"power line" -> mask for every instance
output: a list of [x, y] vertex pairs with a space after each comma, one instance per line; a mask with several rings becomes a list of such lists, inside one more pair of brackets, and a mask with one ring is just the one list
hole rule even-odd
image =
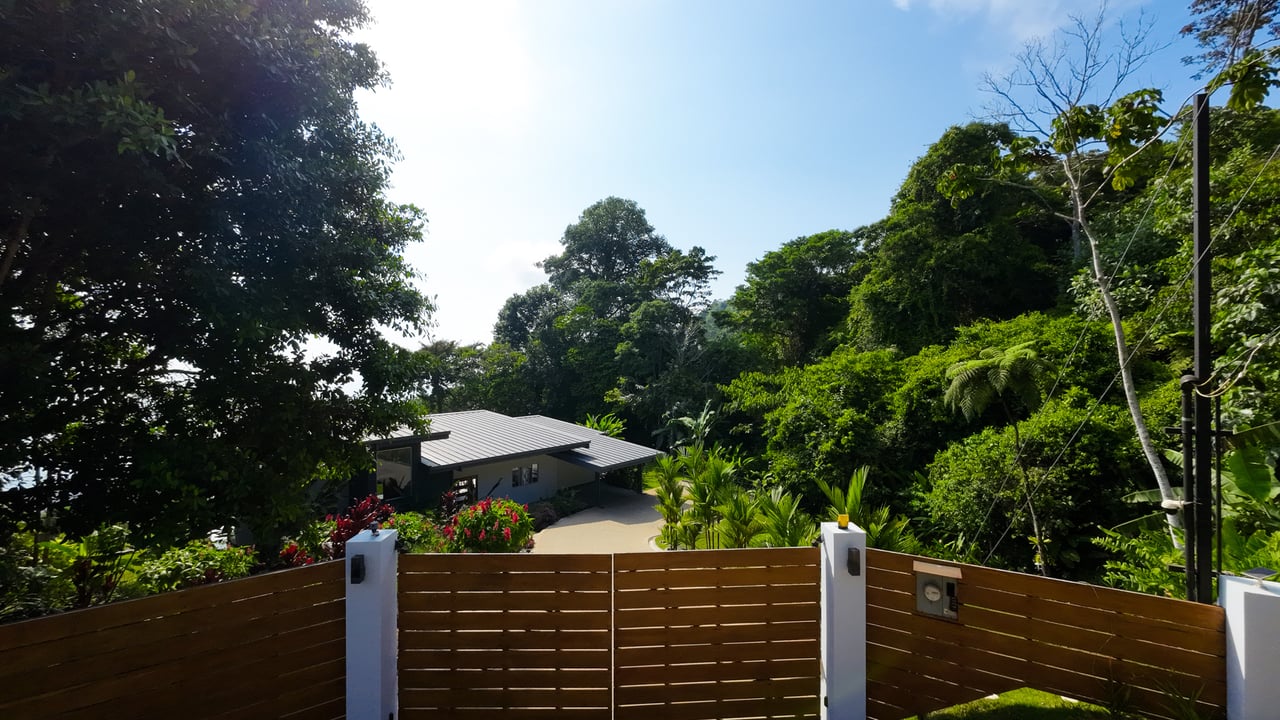
[[[1108, 385], [1090, 407], [1086, 414], [1048, 468], [1028, 494], [1028, 502], [1032, 502], [1034, 495], [1039, 489], [1076, 439], [1098, 406], [1114, 386], [1124, 370], [1136, 356], [1138, 351], [1158, 326], [1159, 321], [1177, 298], [1177, 294], [1193, 274], [1197, 266], [1209, 252], [1213, 245], [1226, 231], [1228, 224], [1248, 197], [1267, 168], [1280, 152], [1280, 143], [1275, 148], [1226, 217], [1218, 226], [1218, 230], [1200, 255], [1194, 258], [1191, 268], [1179, 279], [1173, 292], [1137, 344], [1132, 347], [1124, 363]], [[1013, 527], [1011, 521], [986, 557], [989, 560]]]
[[[1153, 191], [1123, 250], [1106, 280], [1109, 286], [1123, 268], [1123, 264], [1138, 235], [1141, 231], [1153, 207], [1159, 193]], [[1089, 323], [1086, 322], [1068, 355], [1067, 359], [1061, 367], [1045, 399], [1046, 403], [1052, 399], [1077, 351], [1090, 329]], [[1162, 190], [1167, 189], [1166, 183], [1190, 134], [1183, 133], [1178, 142], [1163, 175], [1155, 184]], [[1004, 477], [980, 523], [975, 537], [980, 536], [1009, 481], [1011, 476], [1007, 473]], [[1025, 450], [1026, 442], [1018, 448], [1014, 461], [1016, 466], [1020, 462]], [[983, 563], [984, 565], [998, 547], [1000, 541], [997, 541]], [[1173, 116], [1177, 117], [1189, 105], [1185, 102]], [[1114, 378], [1104, 394], [1114, 385]], [[1010, 529], [1006, 528], [1001, 540]], [[1032, 502], [1029, 494], [1027, 502]]]

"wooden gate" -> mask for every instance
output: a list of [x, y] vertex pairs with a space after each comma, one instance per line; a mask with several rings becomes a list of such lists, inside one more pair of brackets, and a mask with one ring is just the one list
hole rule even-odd
[[819, 551], [811, 547], [762, 550], [724, 550], [616, 555], [614, 559], [615, 717], [619, 720], [710, 720], [750, 717], [817, 718], [819, 711], [820, 629]]
[[819, 710], [819, 553], [814, 548], [602, 555], [407, 555], [399, 558], [400, 706], [402, 718], [489, 717], [669, 718], [676, 720], [746, 717], [816, 718]]
[[[1222, 715], [1225, 707], [1225, 618], [1220, 607], [968, 565], [963, 565], [883, 551], [868, 550], [868, 718], [894, 720], [947, 707], [1016, 688], [1030, 687], [1108, 706], [1122, 705], [1150, 716], [1173, 718], [1173, 697], [1194, 698], [1205, 716]], [[917, 560], [960, 568], [958, 619], [954, 622], [916, 613], [914, 564]]]

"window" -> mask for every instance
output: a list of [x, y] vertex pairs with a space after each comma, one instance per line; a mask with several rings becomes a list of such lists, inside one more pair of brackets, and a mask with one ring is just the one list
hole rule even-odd
[[412, 476], [412, 467], [414, 452], [411, 446], [378, 451], [376, 455], [376, 481], [381, 490], [380, 494], [383, 498], [388, 500], [410, 495]]
[[538, 463], [532, 463], [529, 469], [528, 478], [528, 482], [533, 483], [538, 482], [539, 478], [539, 467]]
[[477, 478], [475, 475], [455, 480], [452, 489], [454, 496], [454, 507], [459, 509], [466, 506], [472, 505], [476, 502], [477, 490]]
[[511, 484], [514, 488], [522, 484], [522, 470], [518, 467], [514, 467], [511, 472]]

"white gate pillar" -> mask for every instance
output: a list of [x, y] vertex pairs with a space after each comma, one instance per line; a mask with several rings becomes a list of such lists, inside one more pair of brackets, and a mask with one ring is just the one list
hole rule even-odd
[[1229, 720], [1262, 720], [1275, 717], [1280, 710], [1280, 683], [1276, 683], [1276, 671], [1280, 666], [1280, 583], [1259, 581], [1248, 578], [1223, 575], [1219, 579], [1219, 603], [1225, 610], [1227, 649], [1227, 715]]
[[821, 527], [822, 555], [821, 598], [821, 690], [822, 702], [821, 717], [825, 720], [866, 720], [866, 536], [864, 531], [851, 524], [848, 529], [840, 529], [836, 523], [823, 523]]
[[351, 720], [394, 720], [398, 711], [397, 658], [397, 555], [395, 547], [396, 530], [385, 530], [375, 533], [365, 529], [346, 543], [346, 719]]

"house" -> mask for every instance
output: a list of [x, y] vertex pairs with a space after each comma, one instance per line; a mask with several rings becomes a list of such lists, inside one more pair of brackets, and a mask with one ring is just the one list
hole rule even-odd
[[512, 417], [483, 409], [430, 415], [430, 433], [377, 439], [368, 443], [376, 458], [376, 473], [352, 481], [351, 496], [357, 498], [376, 492], [401, 509], [429, 509], [435, 507], [444, 492], [453, 488], [463, 499], [473, 502], [486, 496], [507, 497], [523, 504], [547, 498], [564, 489], [596, 483], [607, 473], [642, 465], [662, 454], [658, 450], [611, 437], [587, 427], [539, 415]]

